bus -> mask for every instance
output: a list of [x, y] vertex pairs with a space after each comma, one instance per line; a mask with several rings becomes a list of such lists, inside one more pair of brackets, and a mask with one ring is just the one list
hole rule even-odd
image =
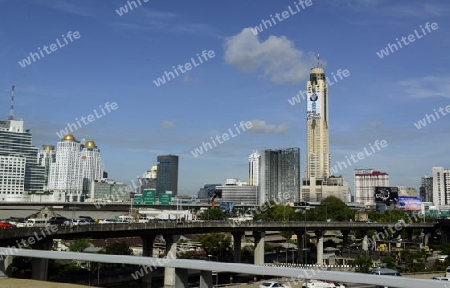
[[[372, 270], [372, 275], [377, 275], [394, 276], [401, 276], [399, 272], [396, 270], [385, 268], [376, 268]], [[376, 286], [376, 288], [393, 288], [395, 287], [380, 286]]]
[[49, 220], [50, 219], [40, 218], [31, 218], [27, 220], [26, 227], [45, 227], [49, 225], [50, 225]]

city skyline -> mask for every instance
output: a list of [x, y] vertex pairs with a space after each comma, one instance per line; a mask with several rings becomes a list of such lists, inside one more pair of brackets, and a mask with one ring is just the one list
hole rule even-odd
[[[156, 164], [156, 156], [174, 154], [180, 157], [178, 193], [194, 195], [205, 183], [220, 183], [229, 178], [248, 179], [248, 157], [253, 150], [278, 149], [284, 147], [301, 147], [301, 178], [305, 177], [306, 141], [306, 99], [291, 100], [305, 90], [310, 68], [315, 65], [318, 52], [326, 70], [330, 106], [329, 150], [331, 167], [362, 151], [377, 140], [385, 140], [390, 145], [336, 173], [345, 177], [353, 191], [353, 169], [370, 168], [390, 174], [390, 186], [420, 187], [422, 176], [432, 174], [432, 167], [450, 168], [449, 150], [448, 117], [450, 91], [447, 65], [450, 42], [446, 36], [450, 23], [445, 16], [450, 15], [450, 4], [437, 1], [341, 1], [313, 2], [297, 11], [292, 1], [267, 2], [261, 5], [216, 3], [201, 1], [197, 3], [179, 3], [149, 2], [120, 15], [115, 11], [127, 3], [117, 0], [107, 2], [31, 1], [4, 2], [0, 16], [7, 23], [17, 23], [12, 15], [46, 15], [22, 17], [18, 25], [6, 25], [0, 29], [0, 58], [4, 66], [0, 73], [1, 101], [0, 119], [7, 119], [11, 102], [11, 86], [15, 85], [14, 118], [24, 120], [24, 129], [30, 129], [33, 136], [32, 146], [56, 145], [61, 129], [72, 129], [76, 139], [93, 139], [102, 150], [102, 160], [111, 178], [129, 184]], [[197, 54], [202, 55], [202, 51], [214, 51], [214, 57], [157, 87], [152, 81], [181, 63], [199, 62]], [[196, 157], [190, 152], [217, 135], [224, 142]], [[254, 33], [255, 29], [289, 7], [293, 8], [290, 17], [265, 26]], [[18, 63], [27, 57], [41, 52], [46, 55], [24, 67]], [[252, 128], [238, 135], [235, 128], [242, 121], [252, 122]], [[74, 128], [80, 116], [93, 115]], [[105, 110], [106, 103], [116, 103], [116, 109]], [[65, 45], [64, 49], [52, 49], [53, 43]], [[222, 137], [231, 129], [236, 136]], [[51, 54], [44, 49], [50, 44]], [[305, 29], [315, 22], [314, 29]]]

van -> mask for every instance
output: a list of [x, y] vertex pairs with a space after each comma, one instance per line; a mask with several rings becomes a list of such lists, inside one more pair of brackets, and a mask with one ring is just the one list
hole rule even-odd
[[441, 255], [440, 257], [439, 255], [438, 261], [442, 263], [445, 262], [446, 258], [447, 260], [448, 255]]
[[49, 220], [44, 218], [31, 218], [27, 220], [26, 227], [45, 227], [49, 225], [50, 225]]
[[445, 277], [448, 278], [450, 278], [450, 266], [446, 268], [446, 273]]

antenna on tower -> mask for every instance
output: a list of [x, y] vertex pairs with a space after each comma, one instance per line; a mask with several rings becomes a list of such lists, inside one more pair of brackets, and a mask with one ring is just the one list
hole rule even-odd
[[320, 55], [318, 51], [317, 58], [317, 67], [321, 67], [320, 64]]
[[14, 120], [14, 91], [15, 87], [14, 85], [12, 86], [11, 103], [10, 113], [8, 119], [9, 120]]

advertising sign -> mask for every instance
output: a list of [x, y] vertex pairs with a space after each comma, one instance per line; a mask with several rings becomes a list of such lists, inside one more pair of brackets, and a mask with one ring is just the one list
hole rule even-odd
[[375, 202], [380, 203], [384, 203], [389, 204], [398, 202], [398, 188], [396, 187], [375, 187], [374, 192], [374, 196]]
[[220, 210], [224, 212], [225, 213], [229, 214], [233, 214], [234, 204], [234, 202], [221, 202], [220, 205]]
[[315, 92], [317, 93], [307, 93], [308, 98], [307, 99], [307, 120], [317, 120], [321, 118], [320, 112], [322, 111], [320, 109], [321, 105], [320, 101], [321, 97], [321, 93], [319, 92]]
[[398, 201], [395, 206], [395, 209], [399, 210], [410, 211], [421, 211], [421, 206], [422, 200], [420, 197], [406, 196], [398, 196]]

